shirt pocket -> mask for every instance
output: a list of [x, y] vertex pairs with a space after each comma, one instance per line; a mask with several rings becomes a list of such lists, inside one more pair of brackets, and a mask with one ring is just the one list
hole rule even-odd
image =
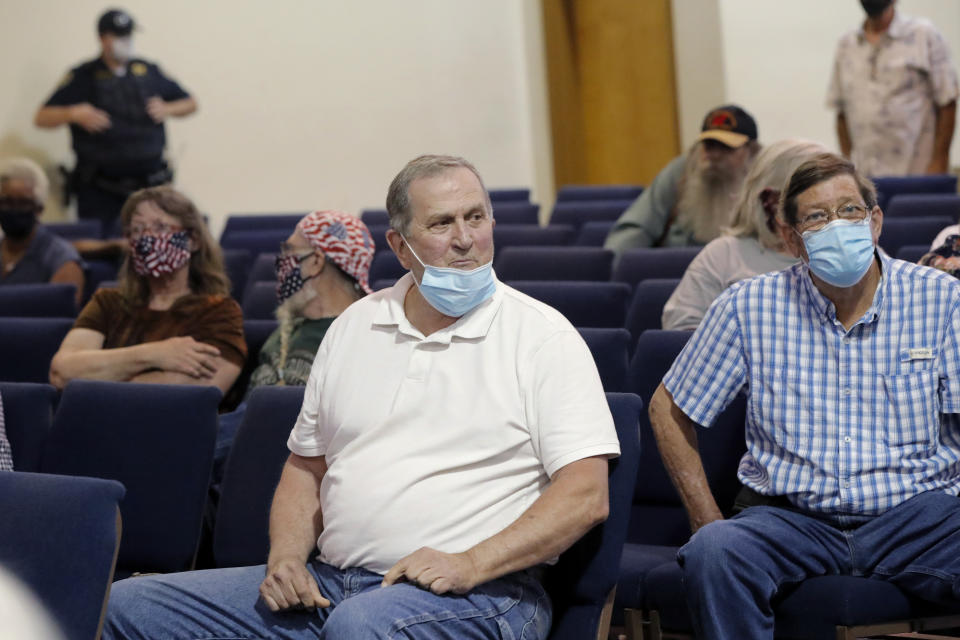
[[886, 418], [880, 426], [880, 438], [885, 445], [896, 447], [906, 447], [920, 451], [926, 451], [935, 447], [939, 438], [940, 406], [938, 390], [938, 377], [934, 371], [921, 371], [898, 375], [881, 375], [886, 403]]

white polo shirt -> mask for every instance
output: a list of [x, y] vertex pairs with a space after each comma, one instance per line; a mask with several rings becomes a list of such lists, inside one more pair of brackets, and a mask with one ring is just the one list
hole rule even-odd
[[301, 413], [288, 441], [289, 449], [300, 456], [325, 456], [328, 468], [320, 489], [324, 528], [318, 540], [321, 560], [338, 568], [359, 567], [384, 574], [396, 561], [425, 545], [449, 553], [462, 552], [509, 526], [540, 496], [555, 471], [576, 460], [599, 455], [618, 456], [619, 443], [593, 358], [576, 329], [557, 311], [497, 281], [496, 294], [449, 327], [425, 337], [406, 320], [402, 304], [413, 279], [409, 273], [393, 287], [370, 295], [350, 306], [329, 328], [310, 373]]

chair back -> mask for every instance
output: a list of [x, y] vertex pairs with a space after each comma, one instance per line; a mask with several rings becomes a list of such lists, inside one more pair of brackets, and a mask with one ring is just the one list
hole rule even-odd
[[253, 388], [248, 399], [246, 409], [227, 460], [213, 538], [214, 561], [217, 567], [247, 566], [265, 563], [269, 547], [269, 513], [273, 495], [289, 452], [286, 442], [303, 403], [304, 387], [264, 386]]
[[239, 302], [242, 302], [249, 271], [251, 264], [251, 255], [246, 249], [222, 249], [225, 270], [230, 280], [232, 297]]
[[530, 202], [530, 188], [509, 187], [507, 188], [499, 188], [489, 189], [488, 192], [492, 203], [515, 202]]
[[891, 198], [883, 211], [885, 220], [891, 218], [937, 216], [948, 216], [955, 223], [960, 217], [960, 196], [955, 193], [926, 193], [922, 194], [900, 194]]
[[51, 360], [74, 323], [73, 318], [10, 318], [0, 317], [0, 381], [11, 381], [45, 383], [49, 381], [49, 372]]
[[[221, 235], [221, 240], [228, 234], [238, 231], [256, 231], [277, 230], [286, 231], [287, 237], [292, 233], [297, 224], [308, 212], [301, 213], [279, 213], [257, 214], [232, 214], [227, 217], [225, 225]], [[271, 249], [276, 251], [276, 246]]]
[[897, 251], [895, 257], [898, 259], [913, 263], [917, 263], [926, 253], [930, 252], [931, 249], [929, 244], [918, 244], [916, 245], [902, 245]]
[[386, 209], [365, 209], [361, 211], [361, 220], [368, 228], [372, 225], [387, 227], [389, 226], [389, 215]]
[[101, 238], [102, 230], [102, 225], [100, 219], [83, 219], [75, 222], [61, 223], [44, 223], [44, 227], [56, 235], [67, 240], [90, 239], [97, 239]]
[[270, 320], [275, 318], [275, 314], [278, 304], [275, 281], [252, 281], [248, 283], [242, 306], [243, 318], [250, 320]]
[[586, 343], [592, 354], [605, 392], [619, 392], [624, 390], [629, 358], [628, 352], [630, 336], [626, 330], [621, 328], [578, 328], [579, 333]]
[[25, 284], [7, 285], [0, 287], [0, 317], [38, 317], [71, 318], [76, 316], [77, 312], [75, 297], [76, 287], [71, 284], [60, 284], [44, 283], [42, 284]]
[[372, 260], [368, 276], [370, 282], [383, 279], [398, 279], [408, 272], [403, 267], [392, 250], [388, 249], [387, 250], [377, 251]]
[[878, 244], [890, 255], [896, 255], [901, 246], [908, 245], [930, 244], [940, 231], [946, 227], [956, 223], [954, 219], [944, 216], [915, 216], [917, 217], [884, 218], [881, 233]]
[[271, 229], [259, 230], [241, 229], [224, 233], [221, 237], [220, 245], [224, 250], [231, 249], [245, 250], [251, 255], [258, 255], [262, 253], [275, 253], [279, 251], [282, 243], [286, 241], [294, 229]]
[[558, 310], [576, 327], [615, 328], [623, 328], [628, 303], [631, 293], [629, 286], [625, 284], [606, 281], [596, 282], [576, 281], [519, 280], [506, 282], [508, 285]]
[[557, 202], [582, 201], [625, 200], [634, 200], [642, 194], [644, 188], [639, 185], [564, 185], [557, 192]]
[[498, 225], [503, 224], [508, 224], [513, 225], [517, 224], [530, 225], [535, 225], [539, 224], [539, 204], [535, 203], [518, 201], [502, 201], [493, 203], [494, 217]]
[[626, 282], [632, 286], [636, 286], [640, 282], [648, 279], [681, 278], [689, 265], [702, 248], [698, 246], [682, 247], [635, 248], [624, 251], [615, 267], [612, 279], [616, 281]]
[[0, 519], [0, 564], [8, 569], [37, 595], [67, 638], [88, 640], [99, 638], [117, 557], [121, 528], [118, 505], [124, 495], [124, 485], [115, 481], [92, 478], [20, 472], [0, 474], [0, 511], [7, 516]]
[[580, 228], [579, 233], [574, 243], [577, 246], [593, 246], [600, 247], [604, 246], [607, 237], [615, 224], [615, 221], [591, 221], [583, 224]]
[[578, 229], [588, 222], [606, 221], [615, 222], [620, 216], [632, 203], [634, 199], [618, 199], [620, 200], [576, 201], [558, 201], [554, 207], [548, 224], [570, 224]]
[[217, 425], [217, 410], [221, 395], [216, 387], [106, 382], [74, 379], [65, 388], [56, 412], [41, 465], [42, 472], [98, 477], [118, 480], [126, 486], [127, 494], [121, 505], [124, 523], [118, 566], [121, 575], [134, 571], [176, 572], [191, 568], [197, 547], [210, 478]]
[[878, 193], [878, 204], [885, 212], [888, 201], [898, 194], [937, 193], [957, 194], [957, 176], [950, 174], [934, 175], [888, 176], [872, 178]]
[[499, 278], [504, 281], [515, 280], [570, 280], [609, 281], [613, 259], [613, 252], [597, 247], [507, 247], [497, 253], [494, 259], [494, 267]]
[[499, 224], [493, 229], [494, 244], [497, 249], [501, 249], [511, 246], [565, 246], [570, 244], [575, 234], [574, 228], [569, 225], [555, 225], [544, 227], [534, 224]]
[[44, 449], [51, 426], [56, 395], [56, 390], [52, 385], [29, 382], [0, 382], [0, 400], [2, 400], [4, 429], [11, 448], [14, 467], [15, 471], [39, 472]]
[[620, 559], [626, 537], [630, 503], [633, 494], [641, 448], [637, 427], [644, 405], [636, 395], [622, 393], [606, 393], [620, 443], [621, 455], [609, 462], [608, 488], [609, 492], [609, 515], [606, 521], [592, 529], [561, 556], [557, 564], [547, 569], [544, 582], [553, 602], [553, 621], [549, 640], [603, 639], [607, 637]]
[[663, 311], [665, 304], [679, 284], [681, 278], [655, 278], [642, 280], [636, 284], [626, 317], [625, 328], [631, 333], [631, 353], [641, 333], [647, 330], [661, 328]]

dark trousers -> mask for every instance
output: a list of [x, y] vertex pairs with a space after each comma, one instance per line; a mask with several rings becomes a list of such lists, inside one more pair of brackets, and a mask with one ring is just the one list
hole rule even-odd
[[751, 506], [732, 518], [711, 523], [699, 530], [680, 551], [686, 594], [697, 637], [715, 640], [731, 639], [744, 640], [773, 638], [774, 618], [771, 601], [781, 587], [815, 576], [840, 574], [889, 581], [911, 595], [934, 602], [946, 603], [960, 601], [960, 498], [939, 492], [928, 492], [916, 496], [881, 515], [854, 522], [832, 521], [776, 506]]

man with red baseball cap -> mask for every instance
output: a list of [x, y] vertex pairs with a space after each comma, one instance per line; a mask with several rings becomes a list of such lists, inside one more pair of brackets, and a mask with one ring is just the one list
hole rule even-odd
[[751, 162], [760, 149], [756, 123], [752, 116], [739, 106], [730, 104], [712, 109], [705, 117], [697, 140], [687, 153], [672, 160], [656, 177], [650, 185], [620, 217], [606, 239], [605, 247], [619, 254], [628, 249], [638, 247], [703, 245], [720, 235], [722, 228], [728, 224], [735, 200]]

